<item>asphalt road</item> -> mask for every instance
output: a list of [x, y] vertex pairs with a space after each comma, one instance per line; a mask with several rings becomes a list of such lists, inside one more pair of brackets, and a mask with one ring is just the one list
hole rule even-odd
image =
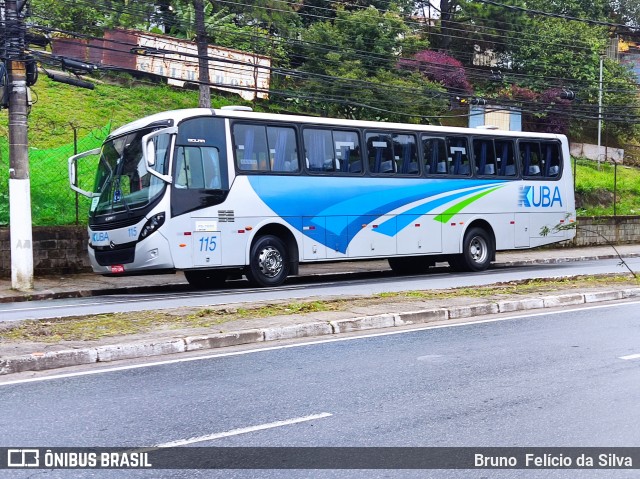
[[[260, 289], [248, 288], [245, 281], [230, 282], [226, 289], [211, 291], [177, 291], [159, 288], [156, 294], [145, 294], [109, 295], [92, 297], [10, 303], [0, 303], [0, 321], [12, 321], [26, 319], [40, 319], [78, 315], [138, 311], [167, 308], [194, 307], [261, 301], [290, 300], [312, 297], [369, 295], [384, 292], [393, 292], [424, 289], [447, 289], [465, 286], [474, 286], [525, 279], [557, 277], [592, 274], [621, 273], [627, 272], [617, 259], [605, 260], [569, 262], [555, 264], [497, 268], [478, 273], [453, 273], [445, 268], [437, 268], [423, 275], [407, 276], [394, 276], [390, 271], [383, 273], [376, 271], [369, 274], [349, 275], [342, 278], [333, 274], [328, 281], [318, 277], [301, 278], [293, 283], [276, 288]], [[631, 258], [626, 260], [631, 268], [640, 271], [640, 258]]]
[[[201, 446], [544, 446], [639, 446], [640, 348], [640, 312], [637, 301], [455, 326], [395, 332], [340, 340], [307, 342], [142, 365], [131, 365], [88, 374], [47, 376], [46, 380], [0, 384], [0, 446], [111, 446], [144, 447], [158, 445]], [[550, 470], [350, 471], [150, 471], [140, 472], [104, 471], [30, 471], [24, 474], [0, 470], [0, 477], [51, 477], [364, 477], [487, 478], [555, 477], [568, 478], [638, 478], [638, 470]]]

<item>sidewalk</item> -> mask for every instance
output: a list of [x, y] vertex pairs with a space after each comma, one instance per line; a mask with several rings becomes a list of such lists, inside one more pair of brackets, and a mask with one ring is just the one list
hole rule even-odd
[[[11, 280], [6, 278], [0, 279], [0, 303], [61, 298], [94, 296], [108, 294], [152, 292], [158, 286], [188, 289], [188, 284], [182, 273], [173, 274], [111, 277], [88, 273], [86, 274], [36, 277], [33, 290], [28, 292], [16, 291], [11, 288]], [[529, 264], [544, 264], [574, 261], [618, 258], [615, 250], [610, 246], [600, 246], [596, 247], [549, 249], [538, 249], [502, 252], [498, 253], [493, 267], [515, 266]], [[328, 275], [340, 273], [357, 273], [389, 270], [386, 260], [374, 260], [372, 261], [343, 262], [304, 265], [300, 266], [300, 276], [313, 275]], [[615, 248], [624, 258], [640, 257], [640, 245], [620, 245]]]
[[[500, 294], [482, 299], [460, 296], [444, 299], [352, 299], [346, 308], [337, 311], [242, 319], [224, 322], [207, 328], [190, 328], [180, 329], [156, 328], [145, 333], [107, 337], [96, 341], [30, 342], [14, 342], [0, 339], [0, 376], [11, 374], [123, 360], [198, 352], [220, 348], [310, 337], [334, 337], [355, 331], [441, 324], [468, 320], [480, 316], [640, 297], [640, 288], [630, 280], [626, 285], [603, 285], [587, 287], [578, 291], [574, 287], [544, 292]], [[179, 273], [174, 275], [110, 277], [88, 274], [60, 277], [36, 278], [34, 291], [28, 293], [13, 291], [9, 280], [0, 280], [0, 302], [124, 293], [150, 292], [159, 286], [185, 290], [190, 289], [183, 276]], [[498, 253], [494, 267], [619, 258], [611, 246], [573, 249], [543, 249]], [[301, 268], [301, 275], [328, 275], [389, 270], [386, 260], [312, 265]], [[628, 258], [640, 257], [640, 245], [616, 246], [621, 256]], [[175, 314], [194, 314], [191, 308], [179, 308]]]

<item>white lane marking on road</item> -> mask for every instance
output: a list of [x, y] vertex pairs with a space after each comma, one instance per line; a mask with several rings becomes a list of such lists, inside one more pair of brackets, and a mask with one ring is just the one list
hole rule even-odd
[[620, 357], [619, 358], [619, 359], [628, 360], [640, 359], [640, 354], [630, 354], [632, 355], [628, 355]]
[[0, 387], [12, 385], [77, 377], [114, 372], [118, 372], [143, 368], [214, 359], [245, 355], [278, 350], [296, 348], [331, 343], [411, 333], [437, 329], [452, 328], [493, 323], [512, 320], [519, 320], [545, 316], [552, 316], [569, 312], [584, 311], [627, 306], [640, 305], [640, 300], [615, 304], [608, 304], [575, 308], [568, 308], [557, 311], [541, 312], [533, 314], [526, 314], [482, 320], [469, 321], [460, 323], [435, 325], [396, 331], [389, 331], [346, 337], [340, 337], [316, 340], [300, 343], [272, 346], [255, 349], [222, 353], [215, 353], [194, 357], [171, 359], [124, 366], [109, 367], [102, 369], [96, 369], [71, 373], [64, 373], [56, 375], [30, 378], [2, 382], [2, 376], [0, 376]]
[[327, 412], [296, 418], [258, 425], [235, 429], [227, 431], [208, 435], [173, 441], [156, 445], [155, 447], [161, 448], [182, 446], [195, 443], [214, 440], [248, 433], [270, 429], [329, 417], [333, 415]]

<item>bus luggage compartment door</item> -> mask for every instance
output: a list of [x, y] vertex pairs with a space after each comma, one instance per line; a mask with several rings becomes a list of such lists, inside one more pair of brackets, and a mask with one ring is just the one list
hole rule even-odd
[[221, 254], [221, 235], [219, 231], [197, 231], [193, 233], [193, 262], [194, 266], [206, 266], [221, 265], [222, 261]]
[[407, 254], [436, 253], [442, 251], [442, 223], [433, 220], [434, 216], [424, 216], [409, 222], [399, 216], [399, 226], [405, 226], [397, 233], [398, 254]]
[[526, 248], [530, 247], [530, 239], [531, 235], [530, 228], [530, 213], [516, 213], [514, 219], [515, 221], [514, 226], [515, 230], [514, 233], [514, 248]]
[[326, 243], [326, 222], [324, 217], [303, 217], [303, 257], [305, 260], [320, 259], [325, 259], [327, 255], [325, 243]]
[[396, 254], [397, 250], [396, 239], [396, 218], [392, 216], [387, 217], [383, 216], [381, 217], [373, 215], [365, 215], [361, 216], [350, 216], [348, 226], [349, 248], [348, 257], [357, 257], [391, 256]]

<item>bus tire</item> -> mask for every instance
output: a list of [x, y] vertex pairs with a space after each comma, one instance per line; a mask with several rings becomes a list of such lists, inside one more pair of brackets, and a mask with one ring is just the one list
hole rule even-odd
[[183, 272], [186, 279], [191, 286], [197, 289], [213, 289], [222, 287], [225, 283], [228, 275], [226, 271], [208, 270], [187, 270]]
[[389, 258], [388, 261], [390, 267], [395, 274], [403, 275], [410, 274], [421, 274], [426, 272], [428, 268], [435, 265], [433, 258], [427, 257], [420, 256], [416, 257], [399, 257]]
[[250, 259], [250, 263], [246, 271], [246, 275], [248, 279], [254, 286], [263, 287], [268, 287], [281, 285], [286, 279], [289, 273], [290, 266], [288, 253], [284, 243], [278, 237], [271, 235], [266, 235], [256, 239], [251, 249]]
[[478, 227], [471, 227], [465, 234], [462, 247], [462, 254], [456, 255], [449, 258], [449, 266], [455, 271], [470, 271], [475, 272], [487, 270], [495, 254], [492, 237], [485, 229]]

